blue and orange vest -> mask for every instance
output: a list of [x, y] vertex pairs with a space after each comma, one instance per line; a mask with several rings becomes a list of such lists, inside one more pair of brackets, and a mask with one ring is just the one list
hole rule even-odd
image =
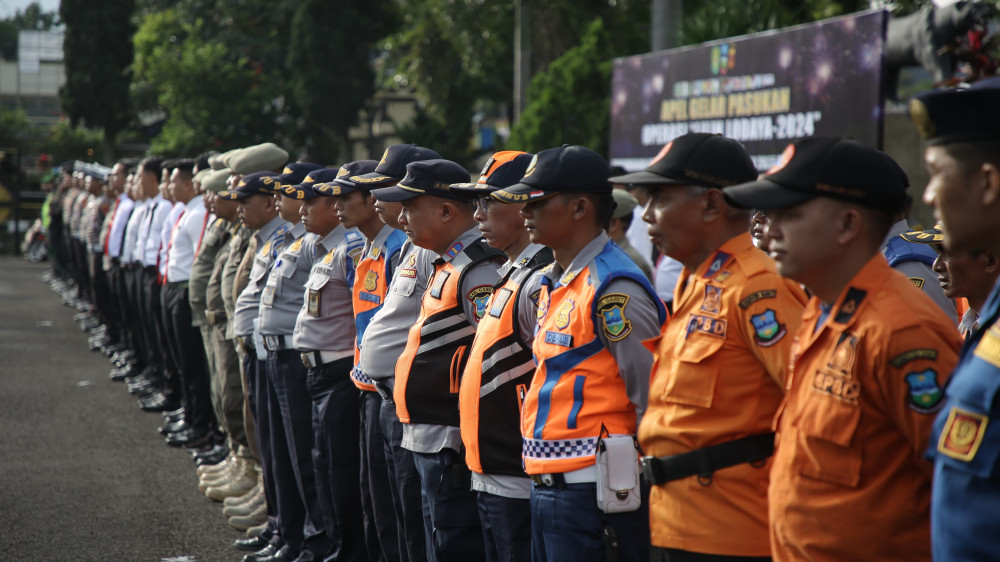
[[523, 338], [519, 324], [521, 296], [524, 285], [535, 272], [553, 261], [552, 251], [545, 247], [533, 256], [526, 264], [509, 272], [507, 277], [497, 283], [477, 330], [468, 361], [461, 381], [459, 398], [462, 440], [466, 450], [466, 462], [470, 469], [478, 473], [518, 476], [525, 477], [521, 461], [522, 438], [520, 432], [521, 406], [535, 370], [531, 342]]
[[482, 238], [466, 246], [451, 262], [436, 263], [434, 273], [423, 295], [420, 316], [410, 330], [406, 347], [396, 366], [394, 392], [398, 418], [404, 423], [459, 426], [458, 397], [461, 376], [468, 360], [470, 347], [476, 332], [476, 326], [470, 323], [465, 315], [459, 292], [465, 273], [481, 262], [504, 254], [487, 245]]
[[639, 284], [657, 305], [660, 324], [667, 320], [665, 307], [646, 278], [626, 254], [610, 241], [588, 267], [568, 280], [566, 275], [556, 282], [544, 277], [538, 308], [539, 321], [532, 349], [538, 365], [525, 400], [522, 423], [524, 467], [528, 474], [559, 473], [574, 471], [594, 464], [597, 442], [604, 427], [610, 435], [635, 434], [637, 427], [635, 407], [629, 399], [616, 361], [599, 336], [601, 327], [596, 304], [610, 283], [617, 278], [628, 278]]
[[353, 305], [357, 333], [355, 342], [354, 365], [351, 374], [352, 382], [361, 390], [376, 391], [370, 378], [362, 372], [359, 365], [360, 357], [360, 346], [363, 335], [373, 317], [382, 307], [394, 272], [393, 260], [407, 238], [402, 231], [394, 229], [386, 239], [383, 246], [373, 246], [356, 267], [353, 289]]

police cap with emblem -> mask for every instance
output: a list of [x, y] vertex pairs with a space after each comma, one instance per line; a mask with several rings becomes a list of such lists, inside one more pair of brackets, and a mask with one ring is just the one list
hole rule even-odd
[[963, 142], [990, 141], [1000, 141], [1000, 77], [975, 82], [970, 88], [956, 89], [934, 90], [922, 93], [911, 100], [909, 107], [910, 116], [922, 137], [926, 140], [928, 145], [938, 145]]
[[411, 144], [399, 144], [391, 146], [386, 149], [375, 170], [371, 173], [349, 176], [350, 180], [355, 183], [367, 186], [371, 189], [382, 187], [401, 180], [407, 174], [407, 164], [416, 161], [442, 158], [438, 153], [430, 149]]
[[943, 244], [943, 234], [940, 222], [934, 227], [927, 230], [910, 230], [898, 236], [909, 242], [932, 245], [939, 245]]
[[644, 186], [669, 185], [694, 185], [712, 188], [722, 188], [756, 180], [758, 173], [744, 146], [736, 140], [718, 134], [698, 133], [687, 133], [667, 143], [644, 171], [608, 178], [610, 183]]
[[313, 186], [318, 194], [329, 196], [339, 196], [358, 191], [367, 191], [373, 188], [368, 184], [358, 184], [350, 178], [373, 173], [378, 165], [378, 162], [374, 160], [360, 160], [344, 164], [336, 173], [336, 177], [332, 180]]
[[297, 185], [287, 185], [282, 187], [280, 193], [285, 196], [300, 200], [308, 200], [316, 197], [321, 194], [318, 193], [317, 186], [332, 181], [336, 177], [338, 170], [334, 168], [320, 168], [309, 172]]
[[[253, 195], [273, 195], [273, 192], [263, 180], [271, 180], [273, 173], [268, 171], [252, 173], [242, 177], [237, 185], [234, 189], [221, 191], [216, 196], [220, 198], [230, 200], [240, 200], [245, 199]], [[268, 183], [274, 183], [273, 180]]]
[[469, 172], [462, 166], [452, 161], [440, 159], [414, 161], [406, 166], [407, 175], [395, 185], [371, 191], [378, 200], [391, 202], [404, 201], [425, 195], [454, 200], [463, 200], [468, 198], [458, 196], [451, 189], [452, 184], [470, 182], [471, 178]]
[[451, 186], [452, 191], [459, 195], [474, 198], [492, 193], [497, 190], [511, 186], [519, 182], [524, 175], [533, 158], [532, 154], [521, 151], [502, 151], [493, 154], [483, 167], [481, 174], [476, 183], [456, 183]]
[[907, 202], [908, 177], [895, 161], [885, 153], [850, 139], [826, 137], [807, 137], [787, 146], [778, 164], [763, 174], [760, 180], [728, 188], [723, 191], [728, 201], [739, 208], [776, 209], [795, 206], [818, 197], [827, 197], [893, 213], [902, 212]]
[[301, 184], [310, 172], [324, 168], [320, 164], [309, 162], [296, 162], [287, 164], [283, 169], [280, 175], [272, 175], [271, 181], [265, 181], [265, 183], [272, 192], [280, 195], [285, 187]]
[[593, 150], [577, 145], [564, 145], [559, 147], [542, 150], [534, 156], [525, 173], [518, 183], [492, 193], [492, 198], [505, 203], [521, 203], [543, 199], [559, 193], [589, 193], [610, 195], [612, 187], [607, 181], [609, 170], [607, 162]]

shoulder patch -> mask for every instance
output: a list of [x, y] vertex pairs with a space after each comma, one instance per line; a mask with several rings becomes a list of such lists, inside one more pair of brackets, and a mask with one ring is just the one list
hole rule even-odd
[[937, 381], [937, 372], [931, 368], [923, 371], [909, 373], [903, 378], [909, 388], [909, 406], [916, 411], [923, 413], [930, 413], [936, 410], [940, 404], [944, 394]]
[[918, 289], [922, 289], [925, 280], [923, 278], [915, 277], [908, 277], [909, 281], [913, 283]]
[[530, 294], [529, 297], [533, 304], [537, 306], [538, 304], [541, 292], [541, 289], [538, 289]]
[[844, 324], [850, 321], [865, 298], [868, 292], [851, 287], [848, 291], [839, 307], [834, 321], [841, 324]]
[[756, 302], [765, 299], [777, 298], [777, 290], [771, 289], [769, 290], [765, 290], [754, 292], [739, 302], [738, 305], [741, 309], [746, 309]]
[[936, 349], [926, 348], [918, 348], [906, 351], [890, 359], [890, 363], [894, 368], [899, 368], [908, 363], [915, 360], [922, 359], [936, 360], [938, 356], [938, 352]]
[[627, 337], [631, 330], [631, 323], [625, 316], [625, 309], [630, 297], [627, 295], [619, 293], [612, 293], [602, 296], [597, 302], [596, 311], [600, 318], [604, 332], [610, 341], [619, 341]]
[[769, 347], [775, 344], [783, 338], [787, 332], [785, 325], [779, 322], [776, 312], [772, 309], [766, 309], [763, 313], [751, 316], [750, 321], [754, 330], [754, 342], [761, 347]]
[[710, 266], [703, 277], [707, 279], [711, 278], [720, 272], [731, 257], [731, 255], [725, 252], [717, 251], [713, 257]]
[[1000, 324], [994, 324], [982, 337], [974, 351], [974, 355], [996, 367], [1000, 367]]
[[707, 285], [705, 287], [705, 294], [702, 305], [700, 310], [708, 314], [716, 315], [721, 312], [723, 288]]
[[353, 263], [353, 267], [356, 268], [360, 263], [363, 257], [363, 247], [356, 247], [356, 248], [348, 250], [348, 255]]
[[967, 462], [973, 460], [982, 442], [989, 420], [988, 416], [968, 411], [956, 407], [952, 407], [939, 438], [937, 446], [937, 452], [958, 460]]
[[493, 288], [492, 285], [480, 285], [472, 289], [467, 293], [466, 298], [476, 306], [476, 312], [475, 312], [477, 320], [482, 318], [485, 315], [487, 306], [489, 299], [493, 292]]

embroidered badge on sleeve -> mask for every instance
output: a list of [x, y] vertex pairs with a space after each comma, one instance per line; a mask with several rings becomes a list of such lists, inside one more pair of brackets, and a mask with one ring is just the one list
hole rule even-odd
[[602, 323], [604, 332], [607, 338], [611, 341], [619, 341], [627, 337], [631, 330], [631, 323], [626, 317], [625, 312], [625, 308], [629, 300], [629, 296], [624, 294], [617, 293], [614, 293], [603, 296], [598, 300], [596, 309]]

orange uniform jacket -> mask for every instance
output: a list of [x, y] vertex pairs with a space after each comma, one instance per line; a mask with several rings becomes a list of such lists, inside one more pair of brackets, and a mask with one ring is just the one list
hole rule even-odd
[[[685, 269], [676, 288], [674, 316], [656, 341], [648, 408], [638, 432], [644, 454], [658, 457], [674, 455], [770, 431], [773, 418], [782, 399], [785, 367], [807, 297], [799, 285], [778, 276], [773, 261], [752, 244], [749, 233], [729, 239], [693, 273]], [[650, 499], [652, 544], [661, 547], [723, 555], [766, 556], [770, 554], [767, 501], [769, 463], [758, 468], [746, 463], [716, 471], [707, 484], [696, 475], [653, 487]]]
[[814, 330], [822, 312], [816, 297], [809, 303], [796, 338], [784, 402], [776, 420], [777, 436], [769, 493], [774, 560], [930, 560], [930, 464], [922, 458], [943, 393], [945, 382], [956, 362], [959, 338], [951, 321], [934, 302], [903, 275], [892, 270], [879, 254], [863, 267], [843, 291], [819, 330]]

